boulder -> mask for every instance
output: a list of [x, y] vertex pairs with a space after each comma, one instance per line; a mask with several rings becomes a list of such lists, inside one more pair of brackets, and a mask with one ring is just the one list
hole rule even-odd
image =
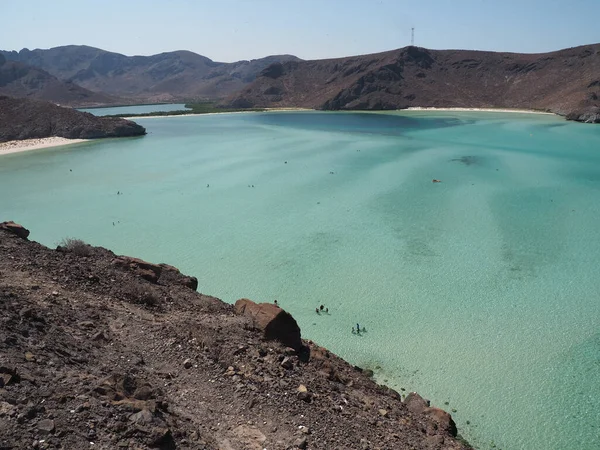
[[432, 407], [427, 407], [423, 413], [426, 416], [430, 418], [433, 423], [437, 425], [436, 428], [438, 431], [441, 430], [448, 433], [452, 436], [457, 437], [457, 427], [450, 414], [443, 410], [438, 408]]
[[198, 285], [198, 281], [196, 277], [188, 276], [181, 273], [178, 268], [164, 263], [158, 264], [162, 268], [161, 281], [168, 284], [179, 284], [187, 287], [193, 290], [197, 290]]
[[298, 351], [302, 348], [301, 333], [299, 326], [293, 317], [278, 306], [270, 303], [262, 303], [258, 304], [248, 299], [240, 299], [235, 304], [235, 312], [251, 319], [254, 326], [263, 331], [264, 338], [268, 340], [277, 340], [285, 345]]
[[0, 228], [8, 231], [14, 234], [23, 239], [27, 239], [30, 233], [30, 231], [21, 225], [11, 221], [6, 221], [1, 223], [0, 224]]
[[456, 438], [457, 432], [456, 424], [449, 413], [441, 409], [429, 406], [429, 402], [416, 393], [412, 392], [407, 395], [404, 403], [409, 411], [415, 414], [422, 414], [428, 418], [432, 426], [428, 428], [429, 434], [437, 434], [441, 431], [448, 433]]
[[418, 414], [424, 413], [425, 409], [429, 407], [429, 402], [422, 397], [416, 392], [412, 392], [407, 395], [404, 401], [404, 403], [409, 411]]
[[162, 273], [162, 267], [156, 264], [150, 263], [141, 259], [127, 256], [117, 256], [112, 262], [113, 265], [133, 272], [138, 276], [153, 283], [157, 283]]

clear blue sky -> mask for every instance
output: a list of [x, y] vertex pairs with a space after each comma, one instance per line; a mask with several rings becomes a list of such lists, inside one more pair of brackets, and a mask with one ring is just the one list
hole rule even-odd
[[600, 42], [600, 0], [288, 0], [0, 0], [0, 49], [9, 50], [44, 48], [70, 44], [84, 44], [130, 55], [146, 55], [181, 49], [190, 50], [218, 61], [231, 61], [257, 58], [273, 54], [290, 53], [305, 59], [317, 59], [377, 52], [402, 47], [410, 43], [411, 27], [415, 27], [415, 45], [437, 49], [455, 48], [521, 52], [542, 52], [580, 45]]

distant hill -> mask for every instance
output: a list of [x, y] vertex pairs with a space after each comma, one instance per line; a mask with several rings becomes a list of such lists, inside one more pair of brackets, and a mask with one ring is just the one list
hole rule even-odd
[[145, 128], [131, 121], [119, 118], [98, 117], [88, 113], [81, 112], [71, 108], [61, 107], [49, 102], [3, 96], [0, 96], [0, 142], [14, 140], [51, 137], [55, 136], [69, 138], [94, 139], [108, 137], [125, 137], [142, 135], [146, 134]]
[[119, 102], [120, 100], [111, 96], [94, 92], [81, 87], [70, 81], [62, 81], [41, 69], [17, 61], [6, 61], [4, 57], [0, 54], [0, 95], [6, 95], [17, 97], [40, 99], [71, 106], [94, 106]]
[[167, 101], [204, 98], [209, 99], [223, 98], [241, 89], [254, 80], [263, 69], [276, 62], [299, 61], [294, 55], [279, 55], [248, 61], [240, 61], [233, 63], [221, 63], [189, 51], [178, 51], [163, 53], [151, 56], [127, 56], [91, 47], [70, 45], [57, 48], [14, 51], [0, 51], [8, 60], [21, 62], [41, 68], [61, 80], [67, 80], [93, 91], [103, 92], [112, 95], [147, 101]]
[[266, 68], [252, 84], [227, 99], [222, 105], [237, 107], [303, 107], [330, 110], [386, 110], [413, 107], [450, 107], [519, 108], [549, 111], [566, 116], [570, 119], [600, 123], [600, 43], [543, 54], [523, 54], [460, 50], [430, 50], [413, 46], [382, 53], [335, 59], [276, 63]]

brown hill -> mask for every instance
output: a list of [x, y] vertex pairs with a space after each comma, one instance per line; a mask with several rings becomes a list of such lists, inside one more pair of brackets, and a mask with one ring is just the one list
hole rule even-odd
[[76, 106], [94, 106], [112, 103], [118, 103], [122, 101], [114, 97], [85, 89], [70, 81], [60, 81], [54, 76], [41, 69], [16, 61], [7, 61], [0, 53], [0, 95], [7, 95], [15, 97], [31, 98], [49, 101], [65, 105]]
[[[119, 257], [107, 250], [71, 240], [55, 251], [26, 239], [29, 232], [16, 224], [2, 222], [0, 229], [0, 448], [86, 448], [111, 449], [125, 448], [194, 449], [380, 449], [469, 449], [452, 436], [457, 432], [449, 413], [430, 407], [416, 393], [403, 399], [399, 393], [375, 383], [364, 370], [352, 366], [325, 349], [301, 339], [295, 320], [273, 303], [258, 305], [249, 301], [238, 302], [237, 308], [196, 292], [197, 280], [183, 275], [172, 266], [151, 264], [134, 258]], [[295, 333], [298, 349], [287, 348], [278, 339]]]
[[145, 128], [131, 121], [118, 118], [99, 117], [70, 108], [61, 107], [48, 102], [0, 96], [0, 142], [6, 141], [57, 136], [67, 138], [96, 139], [94, 138], [138, 136], [146, 134]]
[[168, 52], [150, 56], [128, 56], [91, 47], [70, 45], [57, 48], [14, 51], [0, 51], [8, 60], [20, 61], [40, 68], [62, 80], [68, 80], [93, 91], [105, 92], [112, 95], [130, 97], [146, 101], [168, 101], [186, 99], [206, 98], [210, 99], [223, 98], [239, 90], [255, 79], [256, 75], [272, 63], [299, 60], [292, 55], [277, 55], [250, 61], [240, 61], [233, 63], [221, 63], [189, 51], [180, 51]]
[[412, 107], [448, 107], [519, 108], [549, 111], [580, 121], [600, 122], [600, 43], [543, 54], [522, 54], [459, 50], [431, 50], [415, 47], [408, 47], [383, 53], [336, 59], [280, 63], [274, 64], [264, 70], [254, 83], [228, 99], [224, 104], [239, 107], [302, 107], [331, 110], [385, 110]]

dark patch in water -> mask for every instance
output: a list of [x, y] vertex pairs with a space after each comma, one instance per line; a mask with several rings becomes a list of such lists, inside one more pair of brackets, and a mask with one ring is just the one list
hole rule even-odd
[[449, 117], [430, 117], [414, 118], [401, 115], [370, 113], [344, 112], [299, 112], [295, 113], [263, 113], [252, 115], [251, 120], [264, 124], [270, 125], [321, 131], [372, 134], [391, 136], [399, 136], [408, 131], [446, 128], [467, 125], [467, 121]]
[[479, 165], [481, 160], [479, 157], [475, 156], [464, 156], [462, 157], [449, 160], [452, 162], [458, 162], [463, 164], [467, 166], [475, 165]]

